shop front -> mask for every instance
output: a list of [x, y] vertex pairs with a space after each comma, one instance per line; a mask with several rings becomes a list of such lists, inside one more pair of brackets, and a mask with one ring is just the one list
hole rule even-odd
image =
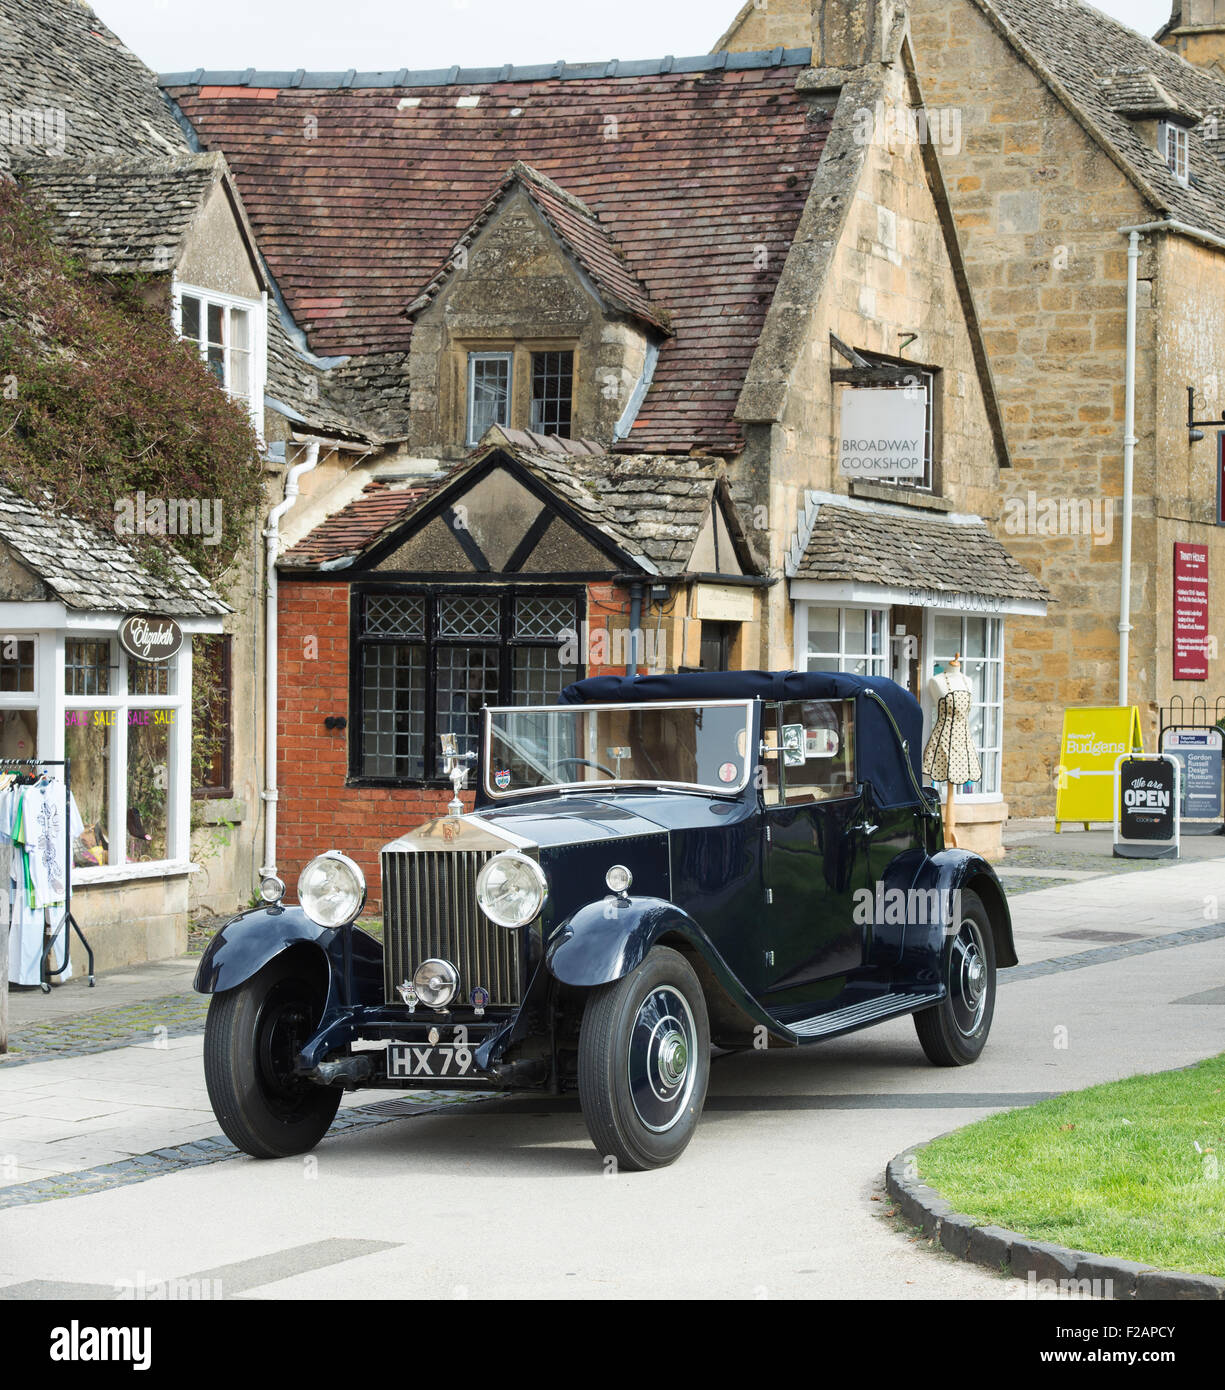
[[[1009, 555], [977, 516], [923, 520], [899, 507], [856, 507], [841, 499], [814, 503], [794, 555], [789, 590], [794, 612], [794, 664], [796, 669], [887, 676], [910, 689], [923, 706], [925, 747], [932, 731], [940, 697], [938, 677], [957, 665], [970, 687], [969, 731], [980, 765], [980, 777], [953, 784], [959, 844], [994, 858], [1002, 857], [1001, 832], [1007, 817], [1004, 759], [1008, 738], [1006, 699], [1006, 626], [1009, 620], [1042, 618], [1046, 611], [1046, 591]], [[942, 798], [948, 795], [949, 783], [939, 782]]]
[[[0, 520], [7, 522], [0, 548], [0, 771], [39, 761], [34, 771], [64, 783], [80, 820], [72, 837], [71, 912], [94, 948], [97, 969], [179, 955], [186, 949], [192, 789], [192, 639], [221, 631], [226, 606], [191, 567], [175, 563], [171, 579], [153, 579], [119, 542], [59, 518], [44, 516], [8, 494], [0, 498]], [[10, 951], [10, 973], [21, 953]]]

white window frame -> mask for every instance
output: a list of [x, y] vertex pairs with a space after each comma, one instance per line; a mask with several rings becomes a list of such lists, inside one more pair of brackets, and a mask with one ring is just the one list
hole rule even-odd
[[[182, 319], [182, 299], [184, 295], [200, 299], [202, 308], [202, 330], [207, 336], [207, 307], [211, 305], [225, 309], [228, 319], [229, 311], [236, 309], [247, 312], [251, 338], [250, 349], [250, 394], [246, 397], [237, 394], [230, 388], [230, 347], [225, 346], [225, 365], [226, 381], [223, 386], [230, 398], [247, 404], [257, 436], [263, 441], [264, 399], [267, 375], [266, 362], [267, 339], [266, 322], [267, 308], [266, 297], [252, 299], [231, 295], [176, 281], [173, 286], [172, 317], [175, 334], [183, 340]], [[208, 365], [207, 340], [199, 343], [201, 361]]]
[[[185, 633], [182, 649], [168, 662], [172, 695], [128, 695], [128, 656], [113, 632], [72, 629], [56, 635], [59, 673], [58, 690], [63, 693], [65, 678], [65, 643], [76, 640], [110, 641], [112, 662], [118, 654], [118, 669], [113, 668], [112, 694], [82, 696], [61, 694], [61, 709], [57, 725], [60, 758], [64, 757], [66, 714], [74, 710], [115, 712], [110, 731], [108, 858], [106, 865], [74, 869], [74, 881], [89, 882], [90, 876], [130, 865], [151, 872], [189, 859], [191, 776], [191, 701], [192, 658], [190, 634]], [[167, 850], [165, 859], [129, 861], [127, 855], [127, 820], [128, 718], [132, 710], [170, 710], [175, 713], [167, 737]]]
[[510, 428], [514, 386], [514, 354], [513, 350], [468, 351], [466, 416], [465, 437], [468, 447], [474, 447], [480, 443], [479, 437], [474, 437], [475, 379], [477, 361], [504, 361], [507, 365], [506, 419], [502, 424], [502, 428]]
[[1172, 122], [1161, 122], [1159, 126], [1159, 151], [1167, 166], [1182, 186], [1189, 186], [1190, 181], [1189, 168], [1189, 135], [1187, 129]]
[[[977, 613], [943, 609], [929, 609], [925, 612], [923, 689], [924, 747], [929, 739], [934, 717], [934, 710], [927, 689], [937, 663], [945, 664], [952, 654], [937, 654], [935, 650], [935, 621], [937, 617], [959, 619], [961, 623], [961, 669], [969, 677], [971, 668], [989, 661], [997, 666], [997, 699], [985, 705], [976, 700], [975, 708], [982, 710], [984, 731], [988, 727], [987, 707], [998, 710], [997, 744], [977, 748], [984, 775], [976, 787], [985, 788], [989, 781], [989, 770], [994, 772], [995, 790], [957, 791], [957, 802], [994, 803], [1003, 801], [1002, 776], [1002, 749], [1004, 734], [1004, 671], [1005, 631], [1003, 615]], [[987, 657], [969, 657], [966, 651], [966, 622], [980, 620], [987, 622]], [[945, 796], [945, 784], [936, 784], [941, 796]]]
[[[889, 625], [889, 608], [872, 605], [824, 603], [816, 601], [796, 601], [794, 607], [794, 629], [795, 669], [801, 671], [816, 669], [809, 666], [810, 656], [838, 660], [838, 671], [845, 672], [852, 671], [854, 662], [866, 662], [870, 669], [864, 674], [889, 676], [890, 672]], [[835, 652], [810, 653], [808, 649], [808, 634], [809, 612], [811, 608], [838, 612], [839, 651]], [[848, 612], [869, 613], [880, 635], [881, 649], [878, 654], [848, 652], [846, 646], [846, 616]]]

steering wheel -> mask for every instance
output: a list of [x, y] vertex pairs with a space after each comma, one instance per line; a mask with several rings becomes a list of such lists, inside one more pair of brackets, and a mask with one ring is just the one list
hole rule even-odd
[[617, 774], [603, 765], [585, 758], [567, 757], [557, 761], [556, 766], [559, 767], [564, 764], [571, 764], [593, 768], [602, 772], [616, 781]]

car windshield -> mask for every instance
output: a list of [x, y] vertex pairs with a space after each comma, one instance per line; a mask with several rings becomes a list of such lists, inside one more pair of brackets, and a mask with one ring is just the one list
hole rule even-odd
[[750, 769], [751, 705], [748, 701], [700, 703], [638, 703], [630, 705], [590, 705], [488, 710], [485, 746], [485, 786], [490, 796], [499, 797], [543, 788], [581, 786], [585, 788], [623, 783], [663, 784], [730, 794], [743, 789]]

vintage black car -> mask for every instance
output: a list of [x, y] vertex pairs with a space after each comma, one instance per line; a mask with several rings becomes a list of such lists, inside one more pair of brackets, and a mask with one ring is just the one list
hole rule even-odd
[[911, 1013], [925, 1054], [938, 1066], [976, 1060], [992, 1025], [997, 967], [1016, 965], [1008, 905], [995, 872], [981, 856], [943, 846], [938, 800], [919, 780], [920, 706], [888, 679], [821, 673], [734, 672], [587, 679], [567, 688], [558, 706], [484, 710], [474, 812], [465, 815], [457, 794], [467, 768], [453, 736], [443, 741], [457, 793], [449, 814], [391, 841], [381, 853], [383, 944], [354, 925], [367, 897], [361, 869], [336, 849], [315, 858], [300, 875], [297, 907], [282, 904], [284, 884], [271, 883], [268, 905], [232, 920], [210, 942], [195, 987], [212, 995], [205, 1034], [205, 1078], [220, 1125], [239, 1149], [263, 1158], [306, 1152], [328, 1131], [344, 1088], [576, 1091], [596, 1150], [626, 1169], [647, 1170], [673, 1162], [692, 1138], [706, 1095], [713, 1049], [797, 1047]]

